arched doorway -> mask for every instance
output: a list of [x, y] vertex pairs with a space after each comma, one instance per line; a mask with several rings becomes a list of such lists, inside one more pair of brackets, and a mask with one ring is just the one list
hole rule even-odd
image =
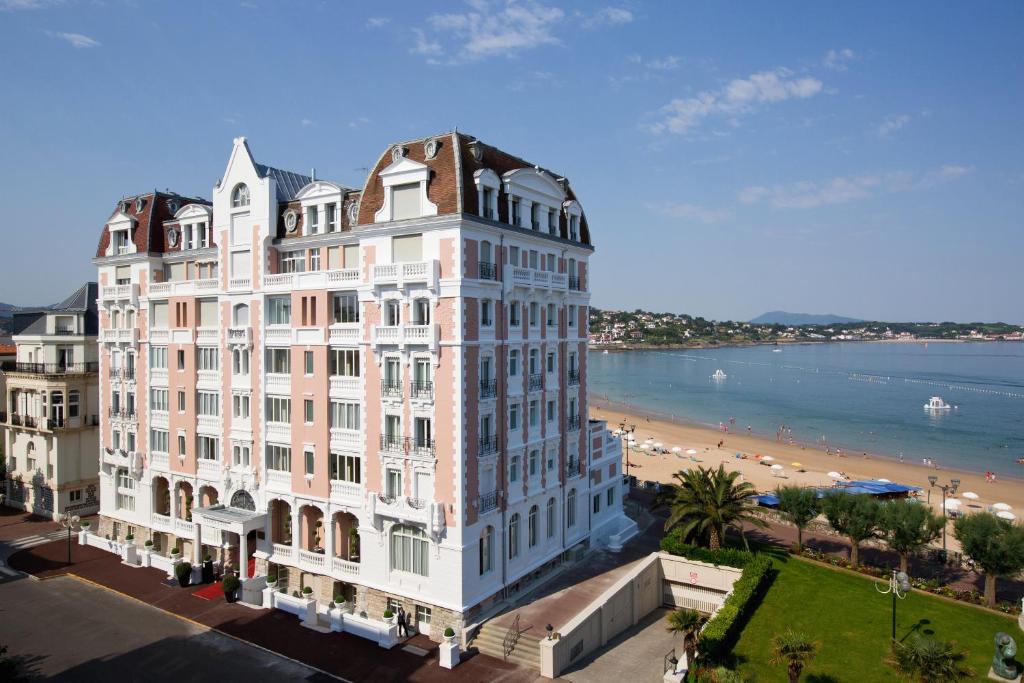
[[339, 512], [334, 514], [333, 521], [334, 527], [332, 555], [353, 562], [359, 562], [360, 552], [360, 539], [358, 531], [358, 519], [355, 515], [345, 512]]

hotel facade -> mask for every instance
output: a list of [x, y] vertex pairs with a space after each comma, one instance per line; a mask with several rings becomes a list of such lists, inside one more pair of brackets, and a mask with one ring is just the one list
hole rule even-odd
[[178, 548], [195, 563], [208, 555], [239, 568], [245, 599], [258, 603], [268, 573], [289, 593], [309, 587], [321, 610], [338, 595], [372, 616], [401, 603], [420, 630], [438, 639], [447, 625], [460, 632], [553, 567], [626, 532], [631, 524], [622, 511], [621, 447], [601, 422], [587, 420], [587, 331], [591, 240], [585, 213], [566, 179], [459, 132], [390, 145], [358, 189], [256, 163], [244, 137], [236, 140], [211, 202], [162, 191], [122, 199], [104, 226], [98, 246], [100, 404], [100, 529], [111, 541], [153, 541], [153, 553]]

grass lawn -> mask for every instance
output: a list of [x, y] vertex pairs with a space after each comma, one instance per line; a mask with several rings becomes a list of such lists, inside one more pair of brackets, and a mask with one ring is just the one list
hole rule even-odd
[[[823, 683], [827, 681], [900, 681], [894, 670], [882, 664], [888, 653], [891, 628], [891, 596], [878, 594], [873, 585], [876, 581], [774, 553], [779, 573], [743, 631], [734, 650], [738, 664], [737, 669], [749, 680], [762, 682], [787, 680], [784, 666], [771, 666], [771, 642], [774, 636], [789, 627], [804, 633], [820, 644], [816, 658], [805, 671], [802, 681]], [[969, 653], [968, 663], [975, 671], [977, 680], [985, 680], [994, 651], [993, 636], [998, 631], [1008, 632], [1019, 642], [1023, 639], [1015, 619], [969, 607], [957, 605], [921, 593], [911, 593], [906, 599], [897, 601], [897, 639], [912, 638], [915, 631], [954, 641]]]

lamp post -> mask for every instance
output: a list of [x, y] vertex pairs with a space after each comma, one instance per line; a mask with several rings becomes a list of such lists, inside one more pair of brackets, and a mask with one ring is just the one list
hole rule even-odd
[[905, 599], [905, 598], [910, 589], [909, 578], [905, 572], [898, 572], [894, 569], [888, 582], [887, 588], [883, 590], [879, 589], [876, 583], [875, 588], [880, 594], [892, 594], [892, 628], [891, 637], [894, 642], [896, 639], [896, 598]]
[[626, 454], [626, 473], [628, 476], [630, 467], [629, 458], [629, 437], [635, 432], [636, 426], [635, 424], [630, 425], [628, 430], [625, 422], [620, 422], [620, 436], [625, 440]]
[[[942, 514], [946, 515], [946, 498], [947, 492], [954, 495], [958, 489], [961, 482], [959, 478], [952, 478], [949, 484], [937, 485], [938, 477], [935, 475], [929, 475], [928, 480], [931, 487], [937, 487], [941, 489], [942, 493]], [[943, 561], [945, 561], [946, 551], [947, 547], [946, 542], [946, 526], [944, 523], [943, 530], [943, 537], [942, 535], [943, 544], [942, 548], [943, 552]]]
[[79, 515], [73, 515], [69, 512], [65, 512], [61, 517], [59, 521], [61, 527], [66, 528], [68, 532], [67, 541], [67, 565], [71, 566], [72, 533], [78, 530], [80, 519]]

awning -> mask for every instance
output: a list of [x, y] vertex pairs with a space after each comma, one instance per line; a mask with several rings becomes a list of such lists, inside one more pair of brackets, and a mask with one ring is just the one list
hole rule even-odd
[[244, 535], [253, 530], [260, 530], [264, 528], [267, 513], [262, 513], [219, 504], [211, 506], [193, 509], [192, 514], [193, 522], [200, 524], [201, 526]]

